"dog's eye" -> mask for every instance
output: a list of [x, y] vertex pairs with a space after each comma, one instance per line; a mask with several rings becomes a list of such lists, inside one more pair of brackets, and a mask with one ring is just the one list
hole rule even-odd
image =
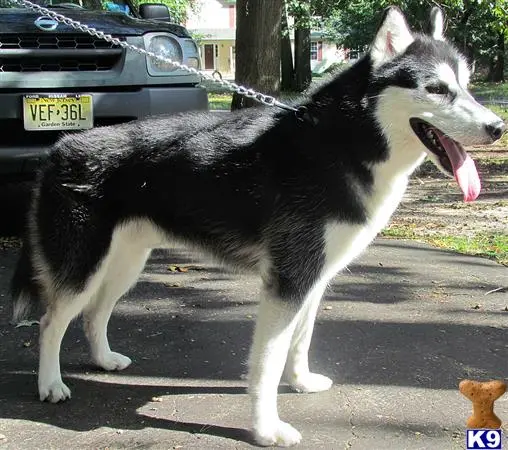
[[448, 86], [442, 83], [438, 83], [440, 84], [428, 85], [425, 89], [431, 94], [442, 95], [446, 95], [450, 94], [450, 92]]

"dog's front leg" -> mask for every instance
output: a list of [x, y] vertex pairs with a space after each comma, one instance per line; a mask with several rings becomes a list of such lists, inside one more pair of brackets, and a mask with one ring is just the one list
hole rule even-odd
[[330, 389], [333, 383], [331, 379], [323, 375], [311, 372], [309, 371], [308, 354], [316, 316], [319, 305], [327, 284], [323, 281], [316, 285], [306, 298], [303, 306], [300, 312], [292, 338], [285, 369], [284, 378], [295, 391], [306, 393], [319, 392]]
[[265, 289], [260, 304], [250, 359], [249, 388], [253, 410], [253, 431], [256, 442], [261, 445], [291, 446], [300, 442], [301, 434], [289, 424], [284, 422], [279, 419], [277, 407], [277, 390], [284, 368], [291, 340], [298, 316], [298, 312], [293, 305], [288, 305], [282, 299]]

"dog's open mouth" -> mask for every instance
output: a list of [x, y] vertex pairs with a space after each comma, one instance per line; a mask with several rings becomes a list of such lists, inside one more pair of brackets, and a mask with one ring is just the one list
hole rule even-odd
[[464, 194], [464, 201], [472, 201], [476, 199], [480, 193], [481, 185], [474, 161], [470, 157], [465, 151], [461, 144], [450, 137], [437, 128], [422, 120], [415, 118], [410, 118], [410, 124], [415, 133], [425, 146], [436, 158], [440, 166], [448, 173], [454, 176], [458, 183]]
[[[410, 123], [415, 133], [423, 143], [438, 159], [443, 169], [451, 175], [454, 174], [451, 161], [444, 147], [441, 142], [441, 139], [445, 137], [444, 133], [427, 123], [419, 119], [413, 119], [410, 119]], [[457, 146], [461, 145], [454, 141]]]

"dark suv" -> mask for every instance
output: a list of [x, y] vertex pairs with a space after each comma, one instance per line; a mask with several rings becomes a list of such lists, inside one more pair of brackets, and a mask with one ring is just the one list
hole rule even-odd
[[[151, 115], [208, 109], [207, 93], [199, 84], [199, 77], [169, 65], [111, 44], [24, 8], [10, 0], [0, 0], [0, 174], [32, 173], [40, 160], [62, 133], [99, 126], [116, 124]], [[123, 41], [168, 57], [195, 68], [201, 67], [197, 47], [185, 27], [169, 22], [169, 13], [165, 5], [143, 5], [138, 12], [129, 0], [76, 0], [61, 2], [50, 0], [31, 0], [47, 8], [114, 36]]]

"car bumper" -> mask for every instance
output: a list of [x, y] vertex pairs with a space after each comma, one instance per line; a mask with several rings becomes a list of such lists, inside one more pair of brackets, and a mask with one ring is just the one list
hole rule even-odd
[[[110, 125], [143, 118], [151, 115], [168, 114], [188, 111], [208, 109], [208, 102], [206, 90], [201, 87], [186, 86], [188, 87], [145, 87], [135, 91], [119, 92], [106, 92], [80, 91], [80, 93], [91, 93], [94, 101], [94, 120], [95, 126]], [[48, 153], [61, 133], [57, 132], [24, 131], [22, 113], [22, 93], [0, 93], [0, 128], [6, 132], [13, 131], [4, 139], [0, 139], [0, 174], [13, 174], [27, 172], [33, 172]], [[26, 93], [46, 93], [43, 91], [32, 91]], [[60, 92], [67, 92], [63, 88]]]

